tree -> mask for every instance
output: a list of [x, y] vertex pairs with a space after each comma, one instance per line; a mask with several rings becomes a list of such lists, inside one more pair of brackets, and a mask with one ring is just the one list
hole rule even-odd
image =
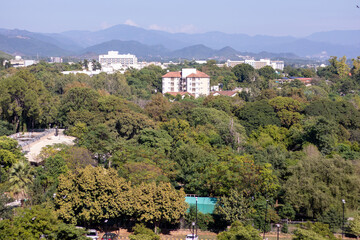
[[258, 70], [259, 75], [263, 77], [267, 80], [276, 79], [277, 75], [274, 69], [270, 66], [266, 66], [261, 68]]
[[9, 188], [14, 197], [18, 199], [22, 199], [26, 198], [29, 190], [29, 187], [33, 180], [32, 171], [30, 164], [26, 161], [20, 161], [16, 163], [15, 163], [9, 171], [9, 179], [8, 181], [10, 186]]
[[303, 109], [303, 107], [300, 102], [292, 98], [288, 97], [277, 97], [270, 100], [269, 103], [274, 109], [282, 124], [284, 126], [289, 128], [291, 126], [299, 122], [302, 118], [302, 117], [300, 113]]
[[[31, 73], [26, 69], [21, 69], [15, 74], [0, 81], [0, 110], [1, 117], [14, 125], [15, 131], [18, 131], [23, 125], [34, 128], [37, 124], [44, 124], [43, 117], [49, 114], [49, 109], [51, 109], [51, 101], [45, 101], [49, 95], [47, 91], [44, 87], [41, 81], [37, 80], [32, 73]], [[45, 125], [49, 124], [45, 121]]]
[[335, 240], [337, 239], [329, 229], [329, 225], [317, 222], [314, 223], [308, 222], [305, 223], [300, 225], [299, 228], [294, 231], [294, 235], [293, 240], [324, 240], [326, 239]]
[[185, 212], [187, 208], [187, 204], [185, 201], [185, 192], [181, 189], [180, 191], [176, 190], [172, 187], [170, 183], [152, 183], [144, 184], [144, 183], [135, 188], [134, 193], [136, 200], [134, 203], [135, 215], [138, 221], [151, 223], [154, 224], [155, 229], [155, 233], [157, 233], [157, 229], [160, 225], [160, 223], [166, 223], [164, 222], [173, 223], [178, 222], [181, 217], [185, 215]]
[[329, 63], [336, 69], [336, 73], [342, 78], [348, 75], [350, 71], [350, 69], [348, 65], [346, 63], [346, 56], [344, 56], [338, 60], [336, 56], [333, 56], [329, 59]]
[[124, 138], [128, 139], [128, 140], [133, 138], [134, 136], [139, 134], [141, 130], [145, 129], [146, 128], [154, 128], [155, 124], [153, 121], [144, 115], [140, 113], [130, 111], [128, 112], [120, 113], [117, 120], [116, 121], [116, 125], [115, 127], [119, 135]]
[[216, 204], [215, 210], [215, 214], [217, 214], [221, 215], [224, 220], [231, 224], [235, 222], [235, 221], [239, 221], [243, 223], [245, 223], [248, 218], [250, 213], [251, 213], [251, 209], [249, 199], [244, 197], [242, 192], [241, 192], [231, 189], [228, 195], [229, 196], [224, 196], [220, 198], [220, 199]]
[[0, 239], [8, 239], [31, 240], [35, 240], [40, 239], [41, 236], [45, 236], [49, 239], [55, 239], [55, 235], [57, 220], [55, 216], [52, 211], [42, 206], [33, 206], [30, 208], [18, 209], [16, 217], [12, 220], [8, 220], [0, 221], [0, 232], [6, 229], [6, 234], [1, 234]]
[[170, 108], [170, 103], [167, 98], [163, 97], [163, 96], [160, 92], [152, 97], [150, 102], [146, 105], [145, 110], [149, 115], [151, 117], [156, 121], [165, 121], [167, 120], [166, 113]]
[[234, 222], [231, 226], [230, 230], [225, 232], [221, 232], [217, 237], [217, 239], [222, 240], [261, 240], [260, 234], [255, 228], [250, 225], [243, 225], [242, 223], [238, 222]]
[[80, 169], [78, 174], [70, 173], [60, 176], [55, 199], [54, 198], [56, 212], [61, 219], [68, 223], [77, 224], [88, 226], [101, 223], [106, 219], [114, 219], [123, 216], [131, 216], [133, 213], [133, 203], [132, 196], [130, 189], [130, 184], [122, 178], [117, 177], [117, 172], [113, 169], [108, 170], [101, 167], [96, 167], [88, 166], [84, 169]]
[[284, 186], [286, 202], [290, 203], [298, 213], [305, 217], [318, 218], [333, 206], [338, 209], [342, 198], [346, 199], [346, 206], [351, 209], [357, 207], [357, 201], [356, 199], [360, 190], [360, 182], [355, 172], [354, 172], [358, 167], [350, 162], [339, 157], [327, 158], [323, 157], [317, 150], [308, 150], [309, 154], [303, 159], [299, 160], [295, 166], [290, 167], [290, 176]]
[[129, 236], [130, 240], [160, 240], [160, 236], [155, 233], [151, 229], [147, 228], [146, 228], [144, 224], [136, 224], [133, 228], [133, 234]]
[[350, 220], [349, 226], [350, 232], [356, 236], [358, 240], [360, 237], [360, 216], [358, 213], [355, 218], [351, 221]]
[[236, 77], [238, 82], [243, 83], [241, 82], [245, 82], [249, 83], [255, 80], [255, 70], [251, 65], [247, 64], [238, 64], [232, 68], [232, 71]]
[[139, 143], [147, 147], [153, 148], [165, 153], [169, 153], [171, 149], [171, 145], [173, 140], [173, 138], [164, 130], [145, 129], [140, 132], [138, 140]]
[[240, 123], [245, 127], [248, 134], [249, 134], [254, 130], [255, 130], [261, 126], [271, 125], [280, 126], [280, 121], [270, 104], [265, 100], [260, 100], [262, 101], [258, 101], [251, 103], [246, 103], [237, 113], [236, 111], [236, 116], [240, 119]]
[[[8, 122], [6, 121], [0, 120], [0, 136], [9, 135], [10, 135], [14, 133], [14, 126]], [[0, 109], [0, 115], [1, 113], [1, 107]]]

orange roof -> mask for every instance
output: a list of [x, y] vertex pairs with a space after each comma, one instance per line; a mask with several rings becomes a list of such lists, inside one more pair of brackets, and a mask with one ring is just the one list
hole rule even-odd
[[193, 73], [187, 76], [187, 78], [208, 78], [210, 77], [206, 74], [200, 71], [196, 71], [196, 75], [195, 73]]
[[181, 95], [181, 96], [185, 95], [189, 95], [194, 96], [194, 94], [187, 92], [167, 92], [164, 94], [169, 94], [173, 96]]
[[161, 77], [165, 78], [181, 78], [181, 72], [169, 72], [167, 73]]
[[213, 95], [217, 93], [220, 95], [227, 96], [233, 96], [233, 95], [238, 93], [238, 91], [216, 91], [212, 93]]

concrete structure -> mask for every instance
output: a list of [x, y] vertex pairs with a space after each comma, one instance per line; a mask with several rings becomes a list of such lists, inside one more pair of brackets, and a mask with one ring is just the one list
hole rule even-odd
[[22, 56], [15, 56], [15, 59], [10, 60], [10, 64], [14, 67], [25, 67], [38, 63], [38, 61], [32, 60], [25, 60], [20, 57]]
[[64, 60], [60, 57], [50, 57], [50, 63], [62, 63], [63, 61]]
[[272, 61], [269, 59], [260, 59], [259, 61], [252, 59], [246, 59], [248, 60], [240, 61], [235, 61], [227, 60], [226, 65], [226, 66], [231, 67], [233, 67], [239, 64], [241, 64], [245, 63], [250, 65], [256, 69], [259, 69], [266, 66], [270, 66], [274, 69], [277, 70], [275, 69], [283, 70], [284, 68], [284, 61]]
[[129, 54], [118, 54], [118, 51], [108, 51], [108, 55], [99, 55], [99, 63], [101, 64], [102, 68], [108, 68], [110, 67], [115, 70], [126, 69], [130, 67], [138, 68], [137, 67], [137, 58], [135, 55]]
[[204, 96], [208, 96], [210, 93], [210, 78], [208, 75], [193, 68], [186, 68], [181, 71], [177, 72], [169, 72], [162, 77], [162, 93], [164, 94], [170, 92], [174, 93], [175, 92], [187, 92], [194, 95], [195, 97]]
[[311, 83], [313, 79], [312, 78], [296, 77], [289, 77], [291, 78], [287, 78], [277, 79], [276, 82], [281, 84], [288, 83], [289, 83], [295, 80], [295, 79], [300, 80], [305, 86], [309, 86], [313, 85]]

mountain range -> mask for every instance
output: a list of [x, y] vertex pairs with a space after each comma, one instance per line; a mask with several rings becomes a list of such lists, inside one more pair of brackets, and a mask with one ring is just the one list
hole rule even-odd
[[293, 58], [341, 56], [345, 55], [350, 58], [360, 56], [360, 30], [319, 32], [303, 38], [298, 38], [290, 36], [269, 36], [261, 35], [251, 36], [244, 34], [230, 34], [219, 32], [211, 32], [194, 34], [178, 33], [172, 33], [155, 30], [149, 30], [138, 27], [120, 24], [109, 28], [97, 31], [70, 31], [59, 33], [37, 33], [24, 30], [12, 29], [0, 29], [0, 50], [12, 55], [33, 56], [68, 56], [82, 58], [96, 57], [100, 54], [105, 54], [112, 49], [121, 53], [131, 53], [137, 55], [141, 59], [151, 60], [180, 59], [207, 59], [212, 58], [221, 60], [232, 59], [238, 59], [242, 56], [280, 58]]

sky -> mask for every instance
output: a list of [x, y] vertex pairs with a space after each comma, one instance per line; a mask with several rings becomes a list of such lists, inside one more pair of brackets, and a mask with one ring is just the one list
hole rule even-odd
[[162, 30], [169, 32], [201, 33], [212, 31], [219, 31], [229, 33], [240, 33], [252, 35], [263, 35], [304, 37], [316, 32], [339, 30], [360, 30], [360, 7], [360, 0], [243, 0], [184, 0], [178, 1], [164, 0], [51, 0], [10, 0], [1, 2], [0, 28], [13, 29], [22, 29], [34, 32], [55, 33], [72, 30], [82, 30], [95, 31], [119, 24], [126, 24], [148, 29]]

